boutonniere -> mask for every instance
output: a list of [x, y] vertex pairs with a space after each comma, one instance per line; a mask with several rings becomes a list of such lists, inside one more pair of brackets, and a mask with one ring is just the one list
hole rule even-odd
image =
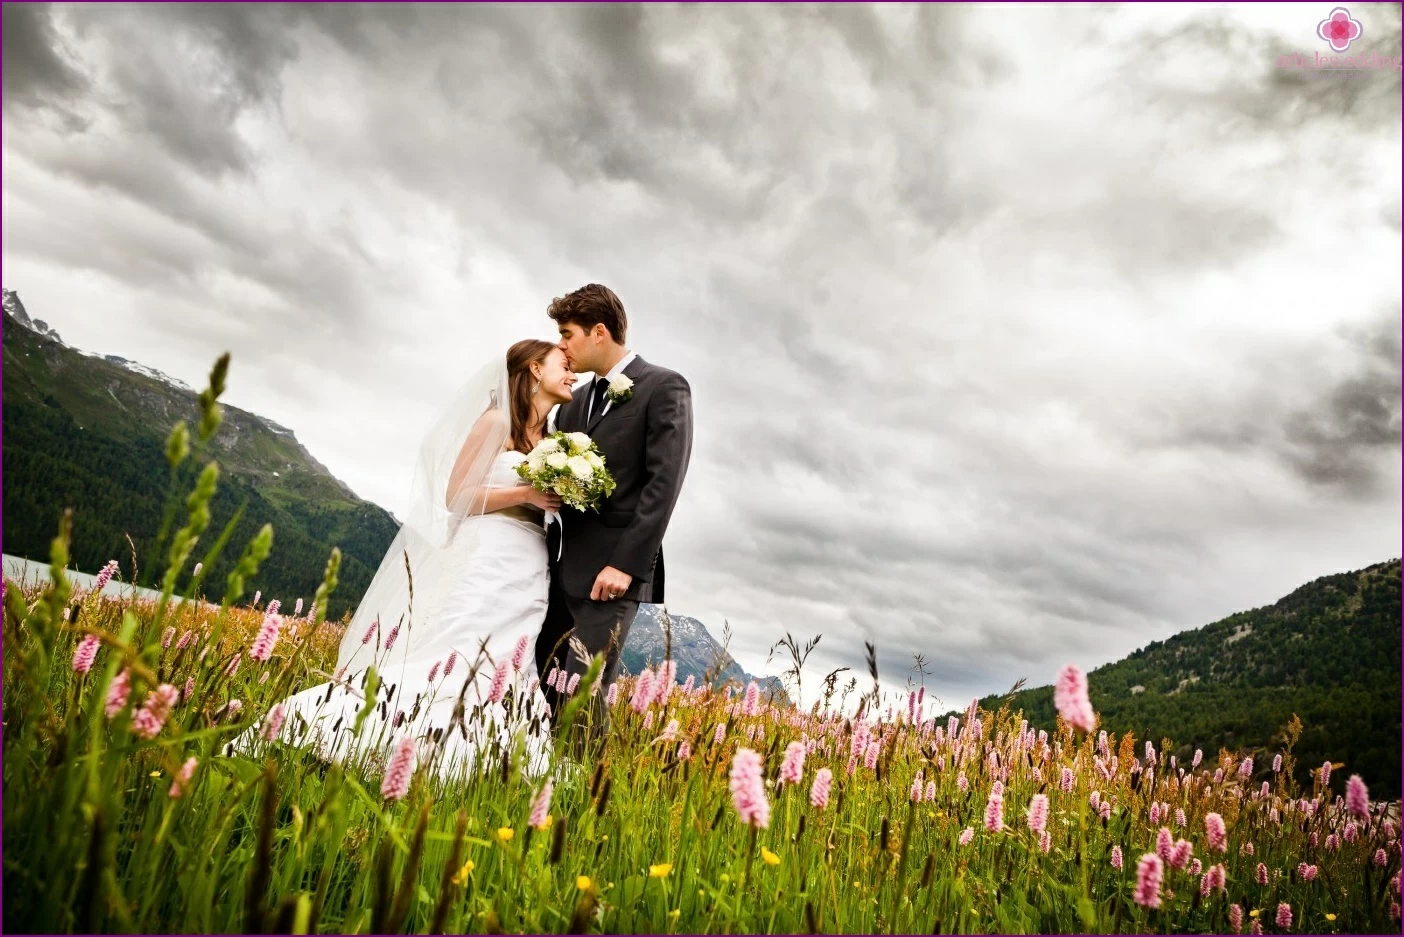
[[633, 380], [626, 375], [620, 374], [610, 379], [606, 395], [608, 400], [617, 404], [625, 402], [633, 396]]

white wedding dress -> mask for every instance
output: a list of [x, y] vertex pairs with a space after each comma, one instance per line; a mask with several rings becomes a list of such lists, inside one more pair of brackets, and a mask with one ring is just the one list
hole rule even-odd
[[[547, 610], [549, 578], [545, 532], [540, 511], [523, 507], [467, 517], [436, 561], [445, 566], [435, 577], [439, 595], [415, 596], [414, 612], [387, 652], [385, 645], [396, 622], [381, 621], [367, 641], [348, 633], [337, 662], [339, 681], [312, 687], [284, 700], [278, 741], [312, 747], [321, 757], [340, 761], [365, 752], [376, 762], [406, 735], [417, 740], [417, 764], [431, 763], [438, 774], [452, 776], [486, 758], [488, 768], [501, 765], [504, 753], [524, 742], [526, 771], [535, 776], [546, 769], [551, 749], [546, 702], [536, 684], [535, 643]], [[495, 458], [484, 484], [491, 489], [524, 485], [514, 467], [526, 458], [521, 452], [507, 451]], [[374, 664], [380, 677], [378, 703], [355, 739], [351, 733], [366, 698], [363, 689], [367, 667]], [[497, 670], [505, 669], [510, 708], [488, 700]], [[527, 642], [520, 669], [513, 667], [513, 656], [523, 638]]]

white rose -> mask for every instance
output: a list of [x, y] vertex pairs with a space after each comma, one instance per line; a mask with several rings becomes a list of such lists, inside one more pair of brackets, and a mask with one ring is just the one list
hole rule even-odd
[[572, 474], [577, 478], [583, 480], [588, 480], [593, 476], [594, 469], [584, 457], [576, 456], [568, 459], [568, 466]]
[[527, 462], [529, 472], [534, 475], [539, 474], [544, 466], [545, 460], [545, 456], [538, 452], [534, 452], [528, 457]]
[[589, 435], [581, 432], [573, 432], [566, 435], [573, 453], [579, 454], [585, 452], [592, 445], [592, 441]]
[[604, 463], [601, 457], [596, 452], [588, 452], [583, 456], [595, 470], [603, 468]]
[[553, 452], [560, 451], [561, 447], [557, 439], [548, 436], [544, 438], [534, 447], [533, 451], [548, 454]]
[[633, 385], [632, 379], [622, 373], [609, 380], [609, 390], [617, 395], [627, 392]]
[[564, 469], [567, 465], [569, 458], [564, 452], [557, 451], [548, 455], [545, 460], [547, 465], [554, 469], [559, 470]]

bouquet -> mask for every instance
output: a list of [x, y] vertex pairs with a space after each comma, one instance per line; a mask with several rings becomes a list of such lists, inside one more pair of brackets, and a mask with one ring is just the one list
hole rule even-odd
[[585, 433], [556, 432], [545, 437], [532, 449], [525, 461], [518, 464], [515, 471], [537, 490], [555, 492], [566, 504], [581, 510], [599, 510], [599, 503], [614, 491], [617, 484], [605, 466], [605, 461], [592, 439]]

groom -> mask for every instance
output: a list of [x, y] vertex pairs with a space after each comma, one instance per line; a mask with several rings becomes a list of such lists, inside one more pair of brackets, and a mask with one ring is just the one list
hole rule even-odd
[[[596, 512], [564, 508], [561, 523], [548, 527], [551, 576], [548, 612], [536, 645], [536, 660], [543, 682], [554, 666], [581, 675], [589, 666], [570, 650], [569, 635], [579, 639], [591, 655], [605, 655], [600, 691], [578, 723], [593, 722], [595, 738], [602, 739], [609, 726], [604, 694], [616, 676], [621, 650], [641, 602], [663, 603], [664, 570], [661, 543], [686, 473], [693, 441], [690, 387], [681, 375], [645, 361], [627, 347], [627, 318], [620, 299], [606, 286], [589, 284], [551, 302], [547, 314], [559, 325], [560, 345], [575, 372], [593, 372], [595, 381], [578, 383], [572, 400], [561, 405], [554, 420], [556, 431], [586, 433], [595, 441], [617, 486]], [[542, 686], [555, 721], [567, 700], [557, 690]], [[581, 685], [576, 692], [589, 693], [591, 688]]]

